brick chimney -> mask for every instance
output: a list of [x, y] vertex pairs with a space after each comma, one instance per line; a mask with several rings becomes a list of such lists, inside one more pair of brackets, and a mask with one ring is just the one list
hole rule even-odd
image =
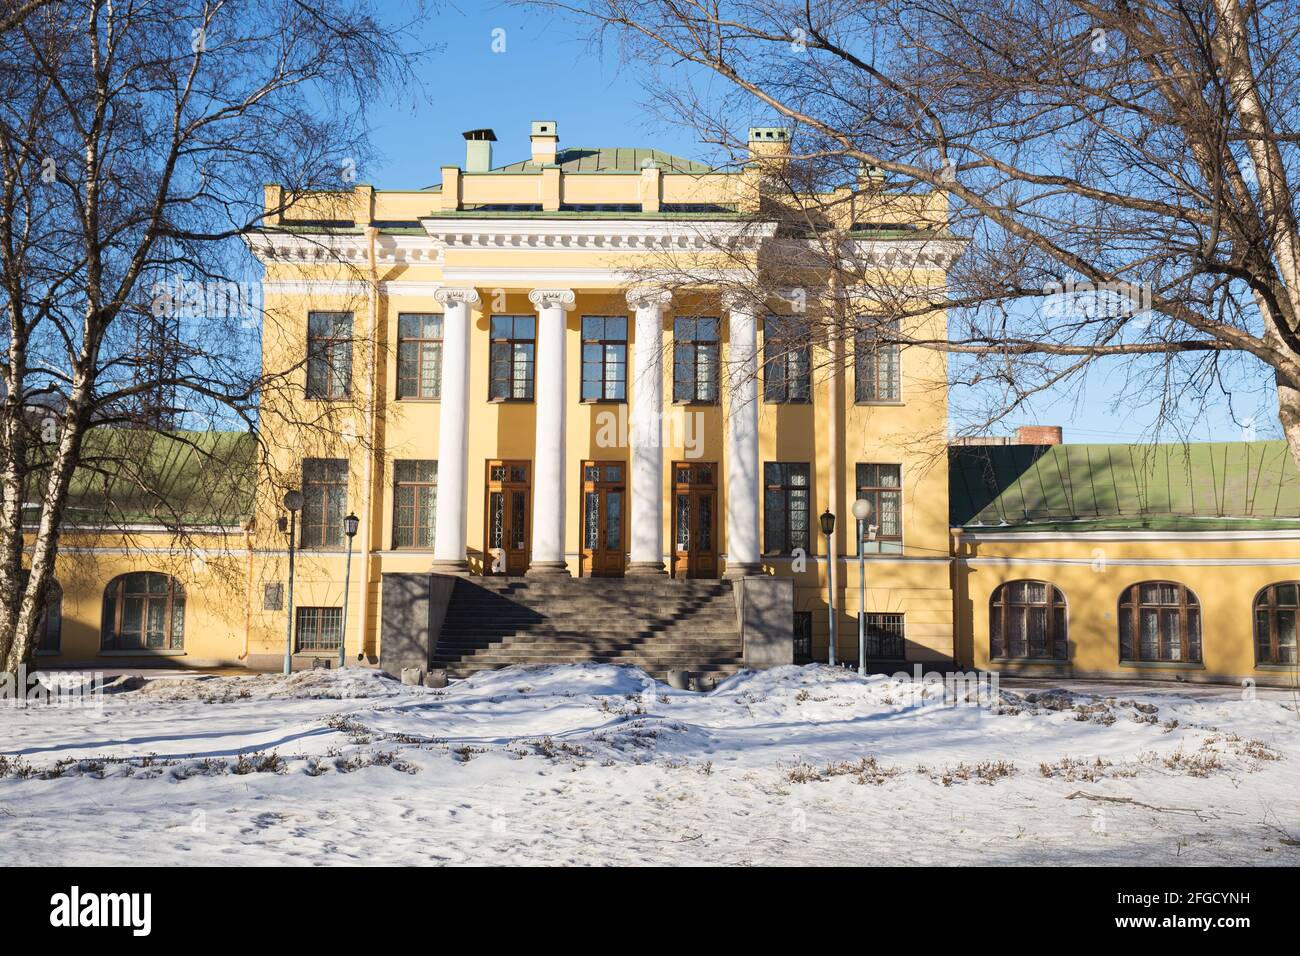
[[1060, 445], [1063, 441], [1063, 430], [1061, 425], [1034, 425], [1032, 426], [1019, 426], [1016, 430], [1016, 444], [1025, 445]]

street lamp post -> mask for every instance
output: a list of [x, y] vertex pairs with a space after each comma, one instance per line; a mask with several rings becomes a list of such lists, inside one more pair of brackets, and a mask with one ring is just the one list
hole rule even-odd
[[339, 668], [345, 667], [345, 642], [348, 617], [348, 600], [350, 588], [350, 566], [352, 554], [353, 540], [358, 531], [359, 519], [354, 513], [349, 513], [344, 519], [344, 529], [347, 540], [347, 555], [345, 567], [345, 586], [343, 601], [339, 654]]
[[828, 664], [833, 667], [836, 663], [837, 624], [834, 604], [833, 581], [833, 568], [831, 564], [832, 548], [832, 538], [835, 526], [835, 515], [828, 510], [820, 516], [820, 525], [826, 541], [829, 639]]
[[294, 564], [296, 529], [296, 513], [302, 509], [304, 502], [302, 493], [297, 490], [290, 490], [284, 495], [283, 504], [289, 515], [289, 519], [279, 518], [277, 523], [280, 530], [288, 534], [288, 565], [286, 642], [283, 669], [285, 675], [291, 674], [292, 664], [293, 630], [293, 602]]
[[871, 512], [871, 504], [867, 499], [859, 498], [853, 504], [852, 511], [857, 523], [859, 570], [858, 650], [859, 654], [858, 671], [860, 675], [865, 675], [866, 623], [865, 596], [865, 553], [866, 529], [865, 524], [869, 519]]

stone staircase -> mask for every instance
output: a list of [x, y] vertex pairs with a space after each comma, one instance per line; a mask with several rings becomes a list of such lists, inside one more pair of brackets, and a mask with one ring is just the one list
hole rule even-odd
[[636, 665], [661, 680], [670, 669], [686, 670], [710, 683], [735, 673], [742, 667], [743, 654], [731, 581], [721, 580], [676, 580], [668, 578], [548, 578], [493, 576], [457, 579], [430, 664], [454, 677], [515, 664], [575, 663], [589, 661]]

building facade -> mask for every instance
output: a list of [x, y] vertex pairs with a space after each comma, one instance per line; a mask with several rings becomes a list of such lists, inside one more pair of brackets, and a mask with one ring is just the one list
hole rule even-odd
[[[46, 641], [46, 660], [85, 663], [111, 656], [277, 667], [288, 645], [299, 668], [318, 660], [382, 661], [386, 576], [442, 574], [480, 578], [791, 579], [791, 657], [826, 659], [834, 620], [840, 661], [858, 658], [857, 613], [865, 596], [868, 658], [873, 665], [981, 666], [1022, 673], [1277, 679], [1295, 659], [1294, 581], [1300, 578], [1300, 510], [1294, 466], [1284, 454], [1274, 465], [1278, 495], [1267, 516], [1225, 500], [1217, 517], [1245, 523], [1245, 537], [1200, 537], [1179, 525], [1152, 539], [1139, 524], [1177, 502], [1109, 513], [1084, 527], [1076, 499], [1050, 515], [1003, 513], [995, 530], [977, 523], [1021, 476], [1017, 463], [982, 469], [983, 490], [972, 496], [970, 463], [947, 448], [947, 358], [937, 350], [883, 343], [871, 330], [872, 298], [821, 268], [815, 252], [831, 234], [836, 256], [909, 296], [940, 285], [963, 245], [944, 231], [945, 197], [892, 194], [868, 177], [817, 197], [826, 220], [804, 234], [773, 206], [790, 145], [782, 128], [751, 129], [749, 163], [719, 170], [650, 149], [560, 148], [555, 122], [534, 122], [528, 159], [494, 166], [492, 130], [469, 131], [463, 165], [442, 167], [439, 186], [403, 192], [366, 187], [296, 196], [269, 185], [265, 227], [249, 244], [265, 267], [263, 366], [289, 372], [289, 385], [264, 395], [260, 427], [267, 454], [241, 520], [197, 527], [204, 556], [144, 522], [118, 538], [74, 534], [60, 564], [62, 639]], [[284, 490], [299, 490], [291, 620]], [[915, 339], [944, 339], [944, 316], [932, 313], [899, 331]], [[1079, 577], [1102, 533], [1114, 577]], [[858, 527], [849, 510], [858, 498], [871, 503], [871, 518]], [[1127, 604], [1112, 582], [1131, 568]], [[837, 516], [832, 535], [820, 533], [823, 512]], [[1255, 622], [1256, 591], [1271, 601]], [[349, 542], [343, 518], [359, 519]]]

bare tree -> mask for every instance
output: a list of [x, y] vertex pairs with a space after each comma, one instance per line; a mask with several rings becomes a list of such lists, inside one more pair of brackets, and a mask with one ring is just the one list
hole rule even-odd
[[944, 220], [928, 235], [968, 239], [968, 251], [950, 272], [947, 292], [891, 301], [886, 282], [873, 288], [884, 303], [872, 333], [887, 334], [894, 321], [947, 309], [951, 319], [946, 343], [897, 335], [897, 343], [967, 354], [966, 381], [998, 384], [1002, 412], [1106, 359], [1117, 359], [1128, 376], [1125, 399], [1167, 408], [1248, 382], [1275, 389], [1283, 432], [1300, 465], [1300, 247], [1295, 178], [1300, 8], [1287, 0], [1119, 0], [600, 0], [545, 2], [588, 21], [597, 40], [614, 38], [627, 58], [663, 71], [661, 99], [671, 113], [743, 161], [744, 144], [733, 137], [746, 118], [778, 119], [795, 130], [791, 166], [804, 170], [786, 196], [795, 217], [814, 223], [832, 273], [849, 265], [844, 287], [864, 284], [851, 249], [882, 225], [844, 213], [873, 190], [895, 197], [938, 191], [948, 199]]
[[[322, 189], [347, 189], [368, 157], [364, 106], [392, 81], [409, 82], [416, 55], [403, 49], [406, 25], [380, 22], [365, 0], [321, 4], [302, 0], [6, 0], [0, 3], [0, 286], [5, 344], [0, 375], [0, 670], [13, 670], [30, 658], [73, 492], [98, 506], [72, 515], [74, 524], [107, 524], [143, 508], [158, 523], [181, 530], [194, 519], [194, 502], [226, 511], [224, 488], [249, 480], [259, 446], [268, 461], [266, 416], [294, 416], [301, 390], [300, 362], [281, 369], [262, 369], [259, 336], [290, 317], [262, 313], [243, 238], [260, 227], [265, 183], [284, 184], [284, 197]], [[204, 461], [201, 480], [177, 475], [170, 463], [182, 451]], [[203, 439], [214, 429], [245, 430], [251, 438], [238, 447]], [[334, 405], [294, 424], [327, 432]]]

